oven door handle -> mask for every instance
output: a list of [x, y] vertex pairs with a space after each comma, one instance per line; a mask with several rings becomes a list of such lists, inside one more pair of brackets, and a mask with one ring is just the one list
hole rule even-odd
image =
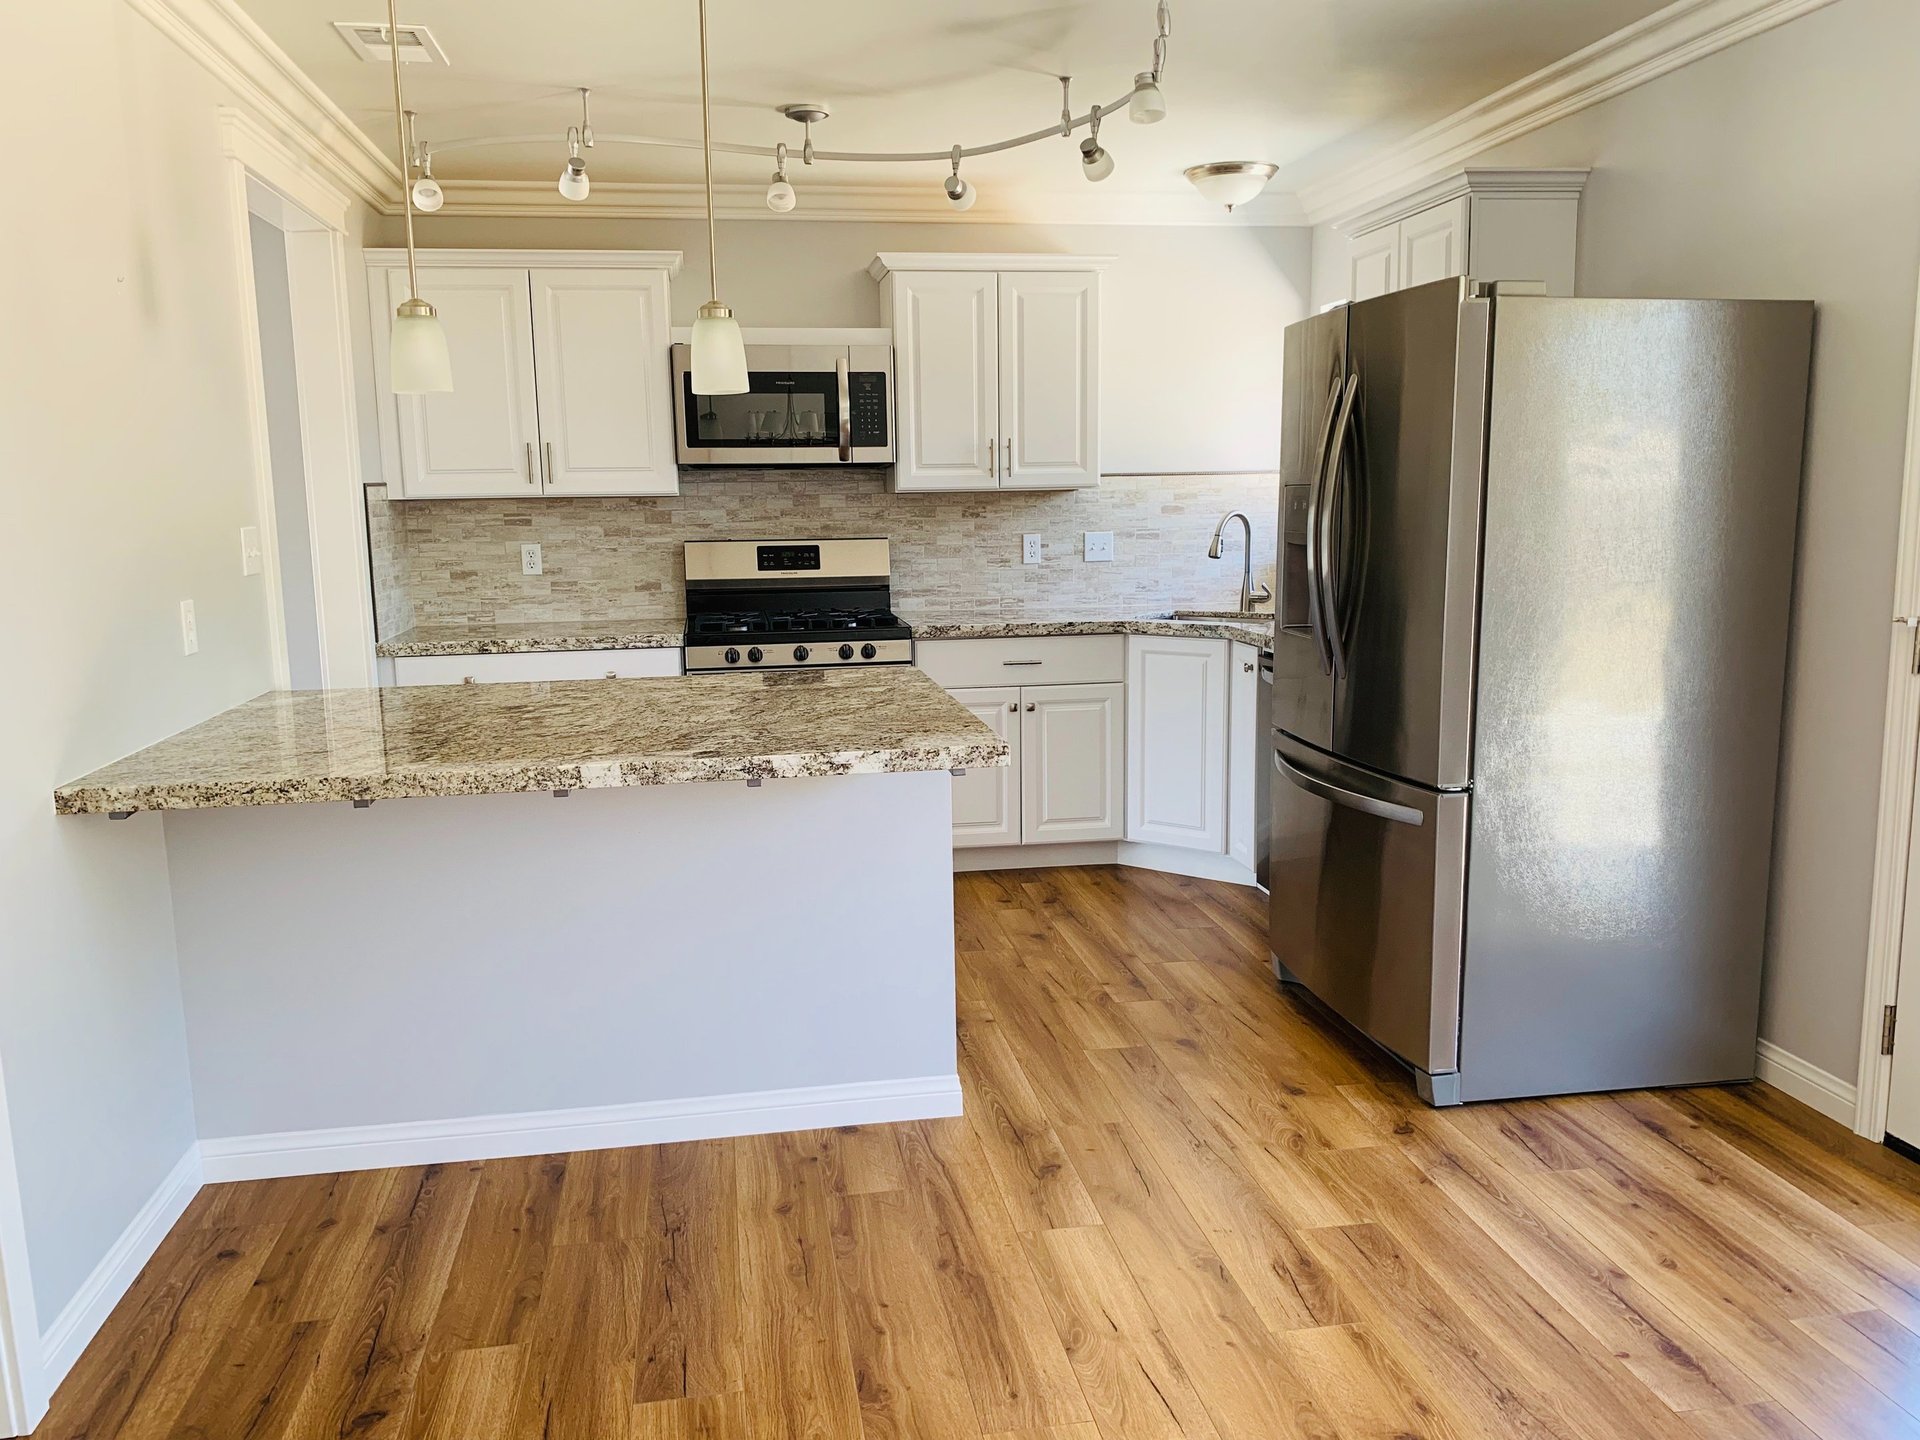
[[835, 361], [838, 392], [838, 454], [840, 463], [850, 463], [852, 459], [852, 432], [850, 402], [849, 360], [844, 356]]

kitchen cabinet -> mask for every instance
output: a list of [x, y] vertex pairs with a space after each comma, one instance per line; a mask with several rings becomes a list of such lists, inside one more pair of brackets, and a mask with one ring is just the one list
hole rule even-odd
[[975, 767], [953, 779], [953, 845], [957, 848], [992, 845], [1016, 845], [1021, 843], [1020, 787], [1022, 726], [1020, 722], [1021, 692], [1016, 686], [950, 690], [952, 697], [967, 708], [1011, 748], [1008, 767]]
[[887, 254], [876, 257], [869, 271], [882, 285], [883, 319], [894, 335], [897, 437], [893, 484], [900, 491], [1066, 489], [1098, 484], [1100, 403], [1099, 272], [1105, 259], [1068, 256]]
[[668, 325], [670, 276], [679, 264], [678, 252], [423, 251], [420, 256], [420, 294], [435, 306], [447, 334], [454, 380], [451, 393], [393, 395], [386, 374], [388, 337], [394, 309], [409, 292], [403, 251], [367, 251], [373, 314], [376, 389], [390, 498], [398, 499], [677, 494]]
[[1020, 692], [1021, 743], [1019, 747], [1022, 844], [1038, 844], [1120, 839], [1123, 833], [1125, 687], [1120, 683], [1029, 687]]
[[677, 675], [681, 673], [681, 653], [678, 649], [661, 648], [594, 651], [553, 651], [471, 655], [401, 656], [393, 661], [396, 685], [433, 685], [522, 681], [549, 681]]
[[1228, 690], [1228, 736], [1227, 855], [1250, 871], [1256, 868], [1258, 819], [1257, 803], [1259, 767], [1267, 762], [1267, 743], [1258, 723], [1260, 674], [1258, 652], [1253, 646], [1235, 643], [1230, 647]]
[[1571, 295], [1574, 291], [1579, 200], [1588, 172], [1581, 169], [1536, 170], [1471, 168], [1344, 222], [1350, 234], [1348, 297], [1355, 302], [1449, 277], [1468, 275], [1477, 280], [1539, 283], [1549, 295]]
[[1227, 840], [1227, 759], [1229, 740], [1228, 641], [1185, 637], [1133, 636], [1127, 637], [1126, 839], [1224, 854]]

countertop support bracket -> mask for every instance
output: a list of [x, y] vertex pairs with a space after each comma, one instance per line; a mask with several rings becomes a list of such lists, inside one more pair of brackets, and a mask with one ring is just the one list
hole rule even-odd
[[375, 802], [370, 799], [356, 799], [351, 802], [354, 809], [359, 810], [370, 809]]
[[136, 812], [129, 810], [109, 811], [109, 819], [118, 821], [129, 819]]

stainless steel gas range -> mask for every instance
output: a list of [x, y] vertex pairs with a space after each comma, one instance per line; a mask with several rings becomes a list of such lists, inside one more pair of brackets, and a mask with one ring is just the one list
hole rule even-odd
[[913, 663], [912, 631], [892, 613], [889, 542], [883, 538], [696, 541], [685, 546], [687, 625], [683, 662], [686, 672], [811, 668]]

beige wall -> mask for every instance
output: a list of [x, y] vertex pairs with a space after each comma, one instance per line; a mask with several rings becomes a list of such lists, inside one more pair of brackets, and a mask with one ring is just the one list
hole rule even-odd
[[[1812, 298], [1820, 304], [1795, 600], [1762, 1034], [1787, 1050], [1850, 1082], [1855, 1079], [1864, 979], [1888, 635], [1920, 248], [1920, 170], [1912, 164], [1913, 137], [1920, 133], [1920, 7], [1907, 0], [1846, 0], [1475, 158], [1476, 165], [1591, 165], [1579, 232], [1579, 293], [1598, 296]], [[1323, 226], [1315, 236], [1315, 303], [1343, 297], [1346, 276], [1341, 243]]]
[[[9, 697], [0, 711], [0, 1094], [0, 1173], [10, 1129], [27, 1248], [4, 1258], [13, 1275], [30, 1267], [38, 1327], [48, 1327], [194, 1139], [163, 830], [155, 815], [118, 823], [54, 818], [50, 787], [256, 694], [272, 682], [262, 579], [240, 574], [238, 530], [255, 519], [235, 243], [216, 111], [227, 97], [196, 64], [120, 0], [65, 0], [9, 10], [12, 29], [0, 70], [0, 142], [24, 188], [0, 238], [5, 333], [0, 352], [0, 528], [13, 544], [0, 578], [10, 620], [2, 640]], [[195, 600], [201, 652], [182, 657], [177, 606]], [[47, 63], [85, 55], [84, 67]]]
[[[944, 250], [1099, 254], [1117, 257], [1103, 278], [1103, 468], [1114, 473], [1269, 471], [1278, 463], [1282, 329], [1307, 312], [1310, 232], [1304, 228], [1043, 226], [839, 223], [769, 216], [767, 220], [721, 221], [718, 233], [723, 294], [744, 326], [872, 326], [880, 324], [880, 289], [865, 271], [876, 252]], [[534, 219], [424, 217], [417, 228], [421, 244], [466, 247], [679, 249], [686, 265], [674, 283], [674, 324], [690, 325], [707, 292], [705, 227], [698, 222], [602, 220], [583, 207], [577, 216]], [[389, 220], [382, 243], [398, 243], [401, 227]]]

